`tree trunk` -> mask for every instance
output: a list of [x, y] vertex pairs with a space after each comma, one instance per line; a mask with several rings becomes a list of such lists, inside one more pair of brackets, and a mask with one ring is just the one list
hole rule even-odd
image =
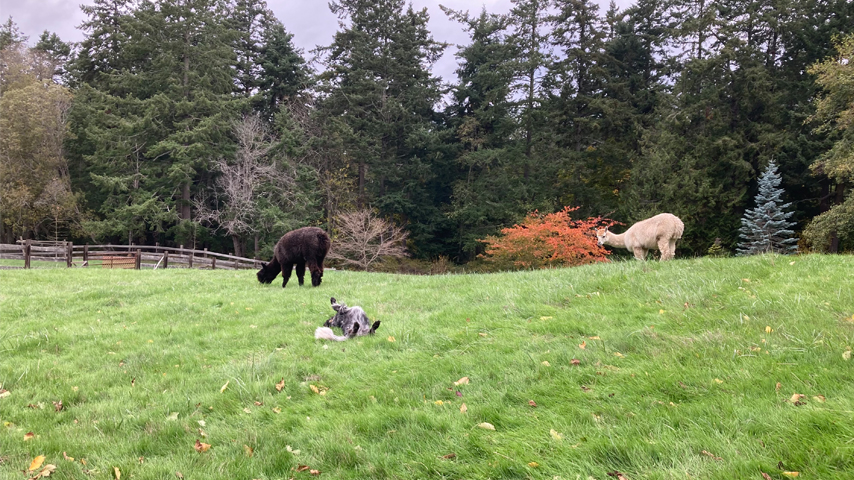
[[242, 239], [237, 235], [232, 235], [233, 244], [234, 248], [234, 255], [240, 257], [244, 257], [244, 247]]
[[188, 182], [183, 185], [182, 198], [180, 210], [181, 220], [191, 220], [190, 183]]

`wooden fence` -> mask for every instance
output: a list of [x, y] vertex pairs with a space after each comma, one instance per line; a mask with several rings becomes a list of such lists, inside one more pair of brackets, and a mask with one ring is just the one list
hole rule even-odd
[[0, 260], [23, 260], [23, 266], [10, 265], [0, 266], [1, 269], [32, 268], [34, 262], [43, 262], [64, 263], [68, 267], [121, 268], [137, 269], [150, 268], [154, 269], [167, 268], [230, 269], [260, 269], [260, 260], [210, 252], [206, 249], [202, 250], [158, 246], [126, 245], [74, 245], [70, 242], [48, 242], [24, 240], [14, 244], [0, 244]]

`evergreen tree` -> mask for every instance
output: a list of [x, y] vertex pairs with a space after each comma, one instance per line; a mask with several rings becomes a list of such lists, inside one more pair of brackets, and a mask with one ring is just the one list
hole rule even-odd
[[481, 239], [497, 233], [500, 228], [509, 227], [525, 215], [523, 184], [518, 161], [520, 154], [519, 142], [512, 137], [519, 127], [512, 114], [511, 86], [514, 74], [511, 61], [515, 58], [516, 49], [507, 39], [508, 17], [501, 15], [490, 14], [483, 10], [478, 17], [444, 8], [445, 13], [451, 18], [463, 24], [471, 37], [471, 43], [461, 47], [457, 54], [459, 60], [458, 81], [452, 90], [452, 100], [446, 111], [452, 133], [457, 169], [449, 215], [457, 224], [457, 248], [453, 255], [460, 261], [471, 260], [483, 247]]
[[331, 10], [347, 23], [335, 36], [334, 42], [323, 50], [326, 69], [321, 75], [321, 100], [319, 106], [326, 121], [337, 124], [346, 154], [345, 161], [355, 167], [359, 205], [376, 207], [382, 216], [394, 216], [398, 222], [409, 225], [415, 255], [430, 257], [437, 253], [435, 249], [446, 236], [447, 221], [440, 208], [445, 194], [443, 184], [448, 180], [437, 174], [441, 168], [435, 163], [442, 157], [438, 154], [437, 115], [433, 108], [441, 96], [440, 79], [431, 75], [429, 68], [440, 56], [446, 45], [434, 40], [427, 29], [428, 15], [426, 9], [417, 12], [410, 6], [406, 9], [402, 0], [343, 0], [330, 3]]
[[748, 255], [771, 252], [780, 253], [789, 253], [797, 249], [797, 238], [790, 237], [794, 232], [790, 228], [796, 223], [788, 220], [794, 213], [785, 211], [792, 203], [781, 204], [784, 190], [779, 187], [781, 180], [776, 164], [772, 161], [759, 178], [759, 191], [755, 198], [756, 208], [746, 211], [741, 221], [740, 237], [745, 240], [738, 244], [738, 255]]

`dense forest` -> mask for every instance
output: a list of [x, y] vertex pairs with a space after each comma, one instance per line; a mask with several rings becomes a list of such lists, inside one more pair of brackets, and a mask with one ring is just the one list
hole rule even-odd
[[704, 255], [710, 250], [735, 252], [743, 214], [753, 207], [760, 173], [773, 161], [777, 166], [801, 248], [834, 252], [854, 249], [854, 71], [854, 2], [843, 0], [641, 0], [630, 8], [601, 10], [592, 0], [514, 0], [510, 13], [443, 10], [470, 38], [458, 49], [456, 79], [439, 79], [431, 67], [450, 45], [430, 34], [428, 13], [400, 0], [333, 0], [328, 6], [341, 20], [332, 42], [308, 53], [295, 48], [292, 35], [261, 0], [97, 0], [85, 7], [84, 40], [70, 45], [48, 31], [32, 43], [10, 18], [0, 29], [0, 240], [13, 243], [17, 238], [67, 239], [79, 242], [191, 245], [244, 256], [266, 256], [284, 231], [315, 224], [335, 233], [340, 215], [365, 209], [408, 232], [407, 251], [416, 258], [469, 262], [485, 249], [481, 240], [523, 220], [529, 212], [554, 213], [572, 206], [574, 218], [603, 217], [627, 224], [663, 212], [674, 213], [686, 224], [678, 255]]

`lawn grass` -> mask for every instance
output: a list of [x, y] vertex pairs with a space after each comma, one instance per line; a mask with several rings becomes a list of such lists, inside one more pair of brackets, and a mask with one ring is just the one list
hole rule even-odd
[[[0, 385], [9, 392], [0, 401], [0, 479], [30, 478], [24, 471], [38, 454], [57, 467], [51, 478], [115, 478], [116, 467], [124, 479], [224, 479], [308, 479], [318, 469], [321, 478], [576, 479], [685, 479], [781, 479], [797, 471], [805, 479], [854, 479], [854, 361], [843, 358], [854, 344], [854, 257], [810, 255], [615, 263], [567, 269], [480, 275], [414, 276], [328, 271], [320, 288], [258, 284], [253, 271], [55, 269], [0, 272]], [[332, 315], [329, 297], [364, 308], [372, 320], [383, 321], [377, 335], [339, 343], [315, 341], [312, 331]], [[213, 446], [201, 454], [194, 449], [196, 439]]]

